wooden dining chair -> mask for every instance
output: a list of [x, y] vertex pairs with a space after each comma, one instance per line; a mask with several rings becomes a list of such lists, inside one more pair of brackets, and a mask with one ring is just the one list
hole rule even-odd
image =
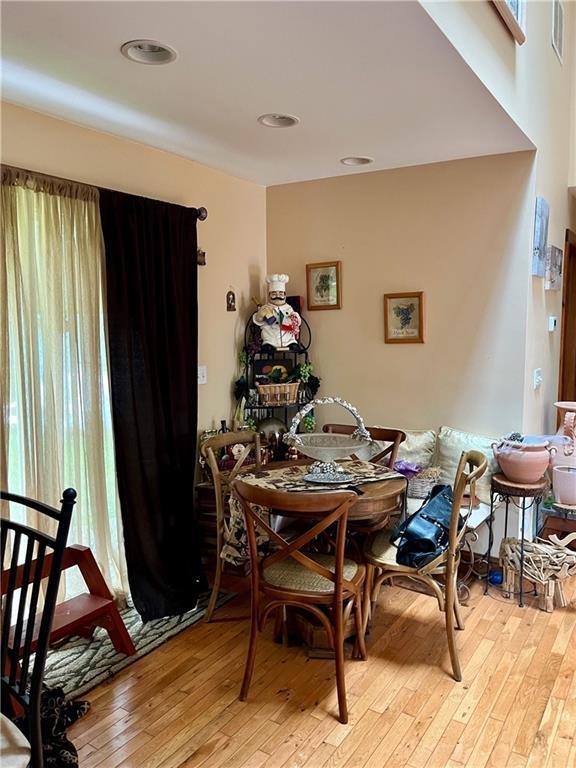
[[[393, 470], [396, 461], [399, 448], [402, 442], [406, 441], [406, 433], [402, 430], [377, 427], [367, 427], [367, 430], [374, 441], [386, 443], [384, 448], [369, 459], [372, 463], [385, 463]], [[324, 424], [323, 431], [328, 433], [345, 434], [350, 435], [356, 430], [356, 425], [338, 424]]]
[[[357, 643], [352, 655], [366, 659], [362, 617], [362, 586], [365, 576], [365, 567], [344, 555], [349, 506], [358, 498], [354, 492], [344, 490], [328, 492], [284, 492], [259, 487], [237, 478], [232, 484], [233, 490], [242, 505], [248, 534], [251, 562], [251, 614], [250, 639], [240, 699], [246, 700], [255, 664], [257, 637], [269, 615], [287, 606], [301, 609], [313, 614], [325, 628], [335, 653], [336, 679], [340, 723], [348, 722], [344, 669], [344, 625], [354, 611]], [[252, 504], [269, 507], [299, 519], [306, 526], [295, 539], [288, 540], [262, 520], [252, 508]], [[334, 554], [321, 554], [310, 551], [313, 540], [327, 531], [331, 526], [335, 527]], [[269, 554], [259, 559], [256, 544], [256, 526], [264, 529], [270, 537], [272, 546]]]
[[[406, 433], [400, 430], [377, 427], [368, 427], [367, 430], [373, 440], [385, 443], [384, 448], [369, 458], [369, 462], [378, 464], [382, 463], [393, 469], [400, 444], [406, 439]], [[387, 526], [391, 515], [396, 516], [402, 512], [406, 504], [405, 492], [398, 507], [393, 510], [386, 508], [386, 514], [382, 514], [381, 520], [375, 519], [368, 523], [356, 523], [350, 526], [351, 541], [354, 546], [358, 548], [357, 534], [363, 543], [363, 537]], [[355, 425], [341, 424], [327, 424], [323, 426], [323, 432], [341, 434], [352, 434], [356, 429]]]
[[454, 623], [460, 630], [464, 629], [457, 589], [457, 577], [461, 546], [466, 529], [466, 525], [459, 526], [463, 496], [466, 489], [470, 487], [470, 498], [474, 499], [475, 483], [486, 472], [487, 462], [486, 457], [479, 451], [462, 452], [454, 482], [448, 548], [424, 567], [418, 568], [401, 565], [396, 562], [396, 548], [390, 541], [391, 529], [382, 529], [367, 540], [364, 552], [367, 568], [366, 587], [364, 593], [363, 621], [365, 630], [372, 606], [377, 600], [380, 588], [384, 581], [400, 576], [410, 577], [427, 585], [438, 600], [440, 610], [444, 612], [447, 637], [454, 678], [457, 682], [463, 680], [455, 640]]
[[[214, 487], [216, 507], [216, 559], [214, 580], [211, 594], [205, 616], [206, 621], [211, 621], [219, 594], [221, 584], [223, 565], [221, 554], [224, 543], [224, 538], [226, 522], [226, 505], [231, 492], [230, 485], [242, 467], [251, 461], [258, 471], [261, 467], [261, 447], [259, 433], [249, 430], [222, 433], [208, 439], [202, 444], [200, 452], [209, 467]], [[236, 445], [242, 445], [243, 449], [236, 461], [230, 459], [227, 463], [232, 464], [231, 469], [221, 469], [219, 462], [222, 451]]]
[[[63, 492], [60, 511], [33, 499], [0, 490], [0, 499], [39, 513], [42, 519], [47, 518], [56, 522], [56, 535], [49, 535], [24, 524], [2, 517], [0, 525], [2, 568], [2, 630], [0, 663], [2, 706], [0, 746], [3, 766], [14, 768], [44, 768], [40, 712], [43, 677], [61, 573], [61, 568], [76, 492], [73, 488]], [[22, 733], [12, 722], [17, 706], [24, 714]], [[41, 600], [41, 591], [43, 598], [42, 609], [38, 610]]]

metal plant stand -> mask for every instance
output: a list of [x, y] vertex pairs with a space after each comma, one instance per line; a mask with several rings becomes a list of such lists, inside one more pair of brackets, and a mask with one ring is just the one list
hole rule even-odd
[[535, 520], [538, 521], [538, 513], [547, 484], [545, 478], [534, 484], [520, 484], [507, 479], [503, 474], [497, 474], [492, 477], [491, 486], [491, 498], [489, 524], [489, 543], [486, 558], [487, 568], [484, 594], [488, 592], [489, 583], [490, 561], [493, 542], [493, 525], [495, 504], [503, 502], [505, 506], [505, 519], [504, 538], [507, 538], [509, 509], [511, 504], [517, 508], [521, 515], [520, 548], [519, 597], [519, 607], [524, 607], [524, 589], [523, 585], [524, 567], [525, 518], [526, 512], [533, 509], [535, 513]]

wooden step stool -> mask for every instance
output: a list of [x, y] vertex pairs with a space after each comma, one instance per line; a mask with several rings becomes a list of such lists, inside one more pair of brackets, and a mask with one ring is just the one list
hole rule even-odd
[[[62, 567], [62, 571], [77, 565], [89, 591], [57, 604], [50, 636], [50, 644], [74, 635], [91, 638], [97, 626], [103, 627], [108, 633], [116, 651], [129, 656], [137, 652], [116, 606], [106, 583], [90, 549], [80, 545], [71, 545], [65, 549]], [[51, 554], [44, 558], [42, 573], [47, 575], [50, 567]], [[17, 570], [16, 581], [16, 588], [22, 587], [23, 571], [22, 567]], [[2, 595], [7, 591], [8, 571], [2, 573]], [[35, 649], [36, 635], [40, 624], [36, 620], [32, 648]], [[35, 566], [33, 560], [31, 572], [34, 572]], [[24, 639], [26, 635], [25, 629], [21, 634]]]

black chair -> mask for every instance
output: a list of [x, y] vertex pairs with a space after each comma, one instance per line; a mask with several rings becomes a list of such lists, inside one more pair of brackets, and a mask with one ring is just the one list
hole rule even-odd
[[[75, 489], [68, 489], [63, 492], [60, 511], [37, 501], [0, 490], [0, 499], [31, 509], [57, 522], [55, 536], [43, 533], [26, 525], [4, 518], [0, 519], [0, 529], [2, 564], [2, 602], [1, 675], [2, 725], [0, 743], [2, 765], [8, 768], [43, 767], [40, 703], [45, 664], [60, 578], [62, 561], [67, 540], [73, 507], [77, 495]], [[22, 717], [23, 731], [18, 730], [11, 719], [16, 714]], [[41, 611], [38, 612], [41, 585], [44, 598]]]

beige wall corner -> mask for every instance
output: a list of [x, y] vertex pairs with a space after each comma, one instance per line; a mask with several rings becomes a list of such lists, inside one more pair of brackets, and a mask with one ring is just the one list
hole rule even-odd
[[[218, 425], [220, 419], [230, 418], [232, 405], [231, 386], [238, 372], [237, 358], [244, 331], [244, 320], [250, 297], [258, 288], [265, 272], [265, 189], [172, 154], [4, 103], [2, 107], [2, 162], [100, 186], [189, 206], [205, 205], [209, 212], [208, 220], [198, 223], [198, 242], [207, 254], [207, 265], [198, 269], [199, 333], [198, 362], [207, 366], [208, 384], [199, 386], [198, 429]], [[227, 313], [225, 295], [230, 288], [235, 289], [239, 311]]]
[[[529, 215], [534, 153], [526, 152], [279, 186], [267, 189], [267, 245], [269, 270], [290, 273], [291, 291], [306, 296], [305, 263], [342, 260], [343, 309], [305, 313], [313, 334], [311, 358], [322, 381], [321, 393], [340, 395], [355, 404], [367, 423], [418, 429], [446, 424], [495, 436], [521, 425], [528, 282], [527, 262], [531, 233]], [[424, 290], [426, 299], [425, 344], [384, 344], [383, 293]]]

